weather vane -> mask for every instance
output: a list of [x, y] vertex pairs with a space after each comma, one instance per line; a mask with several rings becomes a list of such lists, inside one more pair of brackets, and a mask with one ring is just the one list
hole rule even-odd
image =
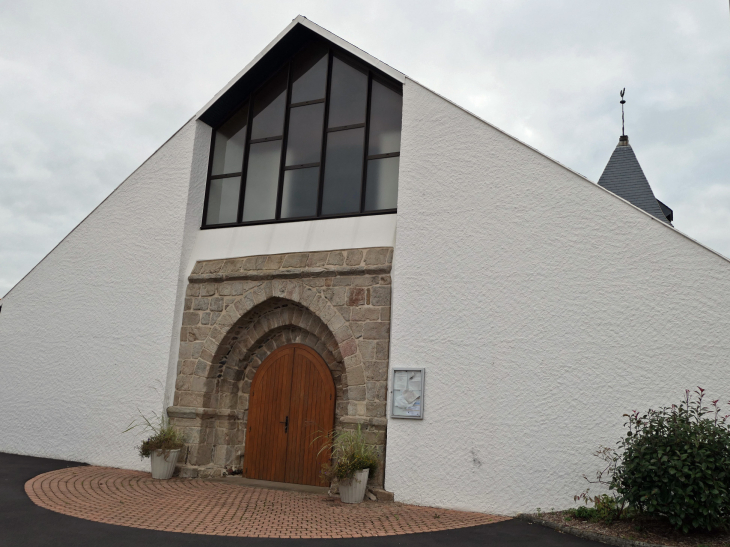
[[623, 88], [620, 92], [621, 99], [620, 103], [622, 108], [622, 136], [625, 136], [625, 131], [624, 110], [624, 104], [627, 102], [624, 100], [625, 88]]

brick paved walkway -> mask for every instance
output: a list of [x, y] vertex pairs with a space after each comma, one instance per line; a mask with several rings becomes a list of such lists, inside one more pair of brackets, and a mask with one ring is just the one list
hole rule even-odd
[[509, 518], [485, 514], [446, 510], [384, 502], [365, 502], [354, 506], [317, 494], [281, 491], [195, 479], [152, 480], [148, 473], [100, 467], [77, 467], [57, 470], [39, 475], [25, 483], [25, 490], [33, 503], [59, 513], [93, 521], [132, 527], [195, 534], [249, 537], [336, 538], [385, 536], [461, 528], [504, 521]]

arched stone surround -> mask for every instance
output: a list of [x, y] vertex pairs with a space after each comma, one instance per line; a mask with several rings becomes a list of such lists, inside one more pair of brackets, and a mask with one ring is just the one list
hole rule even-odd
[[[218, 475], [225, 469], [240, 468], [244, 451], [250, 385], [257, 368], [270, 353], [284, 345], [295, 342], [306, 344], [321, 355], [332, 372], [337, 392], [335, 428], [351, 428], [360, 423], [367, 438], [384, 457], [386, 420], [385, 416], [390, 322], [391, 247], [310, 253], [295, 253], [198, 262], [189, 278], [182, 329], [174, 403], [168, 410], [172, 423], [184, 431], [187, 443], [180, 460], [181, 474], [188, 476]], [[373, 479], [374, 484], [383, 485], [382, 467]]]

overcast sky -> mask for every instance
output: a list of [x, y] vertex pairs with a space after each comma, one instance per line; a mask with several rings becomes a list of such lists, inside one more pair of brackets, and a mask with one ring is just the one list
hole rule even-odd
[[622, 131], [618, 90], [626, 86], [626, 132], [657, 197], [674, 209], [676, 228], [723, 254], [730, 257], [730, 9], [726, 0], [589, 1], [585, 0], [385, 1], [212, 1], [34, 1], [0, 0], [0, 295], [4, 294], [125, 178], [214, 95], [298, 14], [305, 16], [441, 94], [594, 181], [598, 179]]

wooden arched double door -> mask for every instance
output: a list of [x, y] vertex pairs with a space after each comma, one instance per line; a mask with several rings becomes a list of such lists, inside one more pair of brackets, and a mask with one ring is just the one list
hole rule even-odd
[[251, 385], [243, 471], [246, 478], [311, 485], [322, 485], [321, 468], [330, 458], [329, 450], [320, 451], [325, 441], [324, 437], [334, 426], [335, 388], [331, 372], [321, 357], [309, 347], [299, 344], [290, 344], [275, 351], [259, 366]]

